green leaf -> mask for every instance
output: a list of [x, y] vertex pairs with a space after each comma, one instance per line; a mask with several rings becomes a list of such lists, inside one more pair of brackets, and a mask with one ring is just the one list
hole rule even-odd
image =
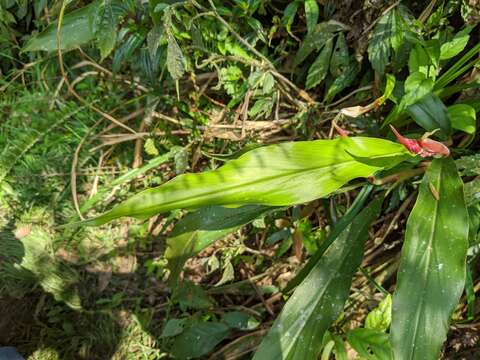
[[440, 59], [443, 60], [449, 59], [457, 55], [462, 51], [463, 51], [467, 44], [470, 38], [469, 34], [473, 27], [468, 27], [463, 30], [457, 33], [451, 41], [442, 44], [440, 51]]
[[282, 21], [288, 33], [291, 34], [291, 25], [292, 25], [300, 4], [299, 1], [294, 1], [290, 3], [289, 3], [285, 9], [283, 14]]
[[430, 93], [418, 101], [407, 108], [407, 111], [412, 117], [416, 123], [428, 131], [433, 131], [437, 129], [441, 130], [440, 134], [444, 138], [448, 137], [451, 131], [451, 125], [449, 115], [446, 107], [440, 99], [434, 93]]
[[463, 193], [463, 183], [451, 158], [433, 160], [422, 182], [417, 200], [408, 220], [397, 281], [397, 288], [393, 298], [391, 336], [395, 359], [409, 360], [413, 359], [424, 360], [437, 360], [448, 330], [450, 317], [462, 293], [465, 281], [466, 255], [468, 243], [469, 221]]
[[372, 329], [385, 332], [389, 328], [391, 321], [392, 298], [389, 293], [380, 303], [377, 308], [373, 309], [367, 316], [365, 323], [365, 328]]
[[349, 292], [353, 275], [362, 261], [365, 241], [368, 237], [368, 230], [372, 221], [378, 216], [383, 199], [380, 197], [371, 202], [340, 235], [336, 241], [329, 247], [325, 254], [315, 266], [309, 274], [297, 288], [294, 293], [289, 299], [255, 354], [253, 360], [274, 360], [317, 359], [321, 350], [320, 344], [325, 332], [342, 311]]
[[307, 27], [307, 33], [311, 33], [315, 30], [315, 26], [317, 25], [319, 14], [319, 8], [316, 0], [305, 0], [304, 5], [306, 19]]
[[474, 108], [469, 105], [465, 104], [454, 104], [456, 105], [449, 106], [447, 110], [451, 121], [451, 126], [456, 129], [461, 130], [465, 132], [470, 134], [474, 134], [476, 130], [476, 112]]
[[235, 328], [241, 330], [252, 330], [258, 327], [260, 323], [252, 316], [245, 312], [237, 311], [228, 312], [224, 315], [223, 320], [227, 324], [232, 328]]
[[177, 337], [172, 347], [172, 352], [175, 359], [186, 359], [197, 358], [209, 353], [214, 349], [216, 345], [229, 336], [230, 330], [228, 326], [222, 323], [216, 322], [202, 322], [194, 324]]
[[460, 158], [455, 161], [457, 167], [462, 176], [473, 176], [480, 175], [480, 154], [476, 152], [476, 154], [468, 156], [464, 156]]
[[114, 5], [112, 4], [112, 0], [104, 0], [98, 10], [94, 23], [94, 31], [97, 42], [97, 45], [100, 51], [102, 60], [106, 58], [113, 50], [116, 42], [117, 28], [119, 18], [123, 13], [118, 11], [118, 8], [114, 10]]
[[185, 61], [183, 53], [181, 49], [172, 34], [167, 37], [168, 41], [167, 52], [167, 68], [171, 76], [174, 80], [178, 80], [184, 75], [185, 71]]
[[421, 72], [416, 72], [409, 75], [406, 80], [404, 85], [405, 93], [401, 100], [400, 107], [402, 111], [407, 107], [415, 103], [427, 95], [432, 91], [434, 85], [434, 81]]
[[384, 332], [372, 329], [356, 328], [347, 333], [347, 339], [352, 347], [359, 355], [368, 360], [391, 360], [391, 346], [389, 342], [388, 334], [384, 333]]
[[345, 26], [338, 22], [332, 20], [330, 21], [321, 23], [316, 26], [314, 31], [306, 36], [299, 49], [295, 57], [293, 65], [295, 67], [301, 63], [315, 50], [320, 50], [325, 44], [328, 40], [333, 38], [337, 32], [345, 30]]
[[372, 37], [369, 42], [368, 49], [368, 58], [374, 70], [380, 74], [384, 74], [386, 65], [389, 63], [391, 54], [390, 43], [390, 39], [392, 36], [392, 19], [394, 11], [390, 11], [381, 17], [374, 29]]
[[170, 278], [170, 282], [175, 289], [181, 271], [186, 261], [217, 240], [235, 231], [243, 225], [252, 221], [266, 212], [272, 209], [271, 207], [250, 205], [237, 208], [225, 208], [217, 206], [211, 206], [203, 208], [186, 216], [176, 224], [167, 240], [167, 248], [165, 252], [165, 257], [168, 261], [168, 267], [171, 271]]
[[[175, 209], [184, 208], [196, 208], [208, 205], [231, 205], [254, 204], [276, 206], [299, 204], [325, 196], [336, 190], [349, 181], [359, 177], [367, 177], [379, 170], [391, 167], [412, 155], [400, 144], [381, 139], [361, 137], [284, 143], [258, 148], [246, 153], [216, 170], [195, 174], [187, 174], [181, 175], [156, 188], [149, 189], [135, 195], [110, 211], [91, 220], [87, 220], [85, 224], [100, 225], [114, 219], [125, 216], [144, 218]], [[369, 164], [356, 160], [356, 158], [369, 158]]]
[[423, 44], [417, 44], [410, 53], [408, 64], [409, 69], [410, 73], [421, 72], [426, 76], [424, 77], [435, 79], [437, 70], [439, 63], [440, 52], [439, 51], [439, 42], [436, 38], [428, 41]]
[[335, 77], [340, 75], [344, 73], [351, 64], [351, 60], [349, 55], [348, 48], [345, 37], [341, 32], [337, 38], [334, 50], [331, 57], [330, 64], [330, 73]]
[[353, 59], [347, 69], [339, 76], [337, 76], [328, 89], [325, 95], [324, 102], [329, 103], [332, 101], [335, 96], [347, 87], [351, 85], [355, 79], [360, 70], [360, 65]]
[[160, 338], [166, 338], [176, 336], [182, 333], [187, 320], [186, 318], [178, 319], [173, 318], [175, 319], [169, 319], [165, 325], [160, 336]]
[[329, 39], [325, 44], [320, 53], [309, 69], [306, 82], [306, 90], [310, 89], [316, 86], [322, 82], [325, 78], [328, 72], [329, 68], [330, 58], [332, 53], [333, 47], [333, 40]]
[[205, 309], [212, 307], [212, 302], [205, 291], [199, 286], [191, 282], [182, 282], [182, 284], [174, 293], [173, 300], [178, 301], [180, 307], [182, 311], [186, 311], [188, 309], [200, 310]]
[[[94, 20], [99, 7], [99, 2], [97, 1], [65, 15], [62, 21], [62, 25], [60, 33], [60, 45], [62, 50], [69, 50], [92, 41], [95, 37], [94, 30]], [[31, 38], [26, 44], [23, 51], [46, 51], [50, 52], [57, 49], [57, 21], [50, 25], [41, 33]]]

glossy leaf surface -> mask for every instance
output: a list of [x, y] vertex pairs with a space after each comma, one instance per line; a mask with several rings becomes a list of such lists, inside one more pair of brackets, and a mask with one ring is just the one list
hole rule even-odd
[[352, 179], [370, 176], [379, 170], [391, 167], [412, 156], [402, 145], [381, 139], [361, 137], [285, 143], [258, 148], [251, 151], [215, 170], [202, 173], [181, 175], [158, 187], [140, 192], [103, 215], [85, 222], [88, 225], [100, 225], [114, 219], [125, 216], [145, 218], [164, 212], [180, 208], [196, 208], [208, 205], [240, 205], [253, 204], [275, 206], [285, 206], [307, 202], [330, 194]]
[[463, 290], [465, 279], [469, 221], [463, 193], [463, 183], [451, 158], [433, 160], [422, 182], [416, 203], [408, 219], [397, 283], [397, 287], [393, 300], [391, 336], [395, 359], [402, 360], [437, 360], [448, 330], [450, 317], [458, 301]]
[[352, 278], [363, 257], [364, 244], [368, 236], [368, 229], [371, 223], [378, 215], [382, 202], [382, 198], [377, 198], [365, 208], [339, 236], [304, 280], [297, 288], [286, 304], [254, 356], [254, 360], [318, 359], [321, 349], [320, 345], [325, 332], [337, 318], [341, 312], [348, 296]]

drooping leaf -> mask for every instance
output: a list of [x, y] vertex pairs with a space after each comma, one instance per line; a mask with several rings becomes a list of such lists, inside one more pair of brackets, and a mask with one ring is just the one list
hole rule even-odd
[[[65, 15], [62, 21], [62, 25], [60, 33], [60, 45], [62, 50], [69, 50], [92, 41], [95, 37], [94, 30], [94, 19], [100, 3], [98, 0], [88, 5]], [[42, 32], [29, 40], [24, 47], [23, 51], [46, 51], [50, 52], [57, 49], [57, 22], [54, 22]]]
[[291, 296], [255, 354], [254, 360], [271, 360], [317, 359], [321, 350], [320, 344], [325, 332], [341, 312], [348, 295], [353, 275], [363, 258], [364, 244], [368, 236], [368, 230], [372, 221], [378, 216], [382, 202], [382, 198], [377, 198], [368, 205], [340, 235], [336, 241], [330, 246], [325, 254]]
[[[347, 182], [358, 177], [367, 177], [381, 169], [388, 168], [412, 156], [402, 145], [381, 139], [360, 137], [285, 143], [258, 148], [244, 154], [237, 159], [229, 162], [218, 169], [198, 174], [187, 174], [181, 175], [158, 187], [146, 190], [134, 196], [106, 213], [85, 222], [91, 225], [100, 225], [114, 219], [125, 216], [145, 218], [164, 212], [180, 208], [196, 208], [208, 205], [231, 205], [254, 204], [276, 206], [292, 205], [309, 201], [325, 196], [339, 188]], [[369, 159], [368, 164], [358, 159]]]
[[390, 40], [392, 33], [392, 17], [394, 11], [391, 11], [381, 17], [374, 29], [372, 37], [369, 42], [368, 53], [369, 60], [374, 70], [381, 74], [385, 73], [385, 68], [390, 60], [391, 49]]
[[177, 337], [172, 347], [172, 353], [176, 359], [182, 360], [185, 359], [197, 358], [208, 353], [214, 349], [216, 345], [229, 336], [230, 330], [227, 325], [219, 322], [201, 322], [192, 325]]
[[469, 105], [465, 104], [456, 104], [448, 107], [448, 114], [450, 118], [452, 127], [470, 134], [474, 134], [476, 130], [476, 112], [474, 108]]
[[332, 53], [333, 45], [333, 40], [329, 39], [325, 44], [320, 53], [309, 69], [306, 82], [306, 90], [310, 89], [316, 86], [322, 82], [325, 78], [328, 72], [329, 68], [330, 58]]
[[172, 34], [167, 37], [168, 41], [167, 52], [167, 68], [171, 76], [174, 80], [178, 80], [184, 75], [185, 71], [185, 61], [183, 53], [180, 47], [175, 39]]
[[306, 18], [307, 28], [308, 33], [310, 33], [314, 31], [318, 21], [319, 13], [319, 8], [316, 0], [305, 0], [304, 5], [305, 14]]
[[434, 93], [430, 93], [418, 101], [407, 108], [408, 113], [411, 115], [415, 122], [427, 131], [433, 131], [437, 129], [442, 130], [438, 133], [444, 138], [448, 137], [451, 131], [451, 124], [447, 108], [439, 98]]
[[225, 208], [217, 206], [211, 206], [203, 208], [186, 216], [176, 224], [167, 240], [167, 248], [165, 252], [165, 256], [168, 261], [168, 267], [171, 271], [170, 278], [170, 282], [174, 288], [180, 274], [186, 261], [211, 244], [224, 236], [233, 232], [241, 226], [252, 221], [267, 211], [272, 209], [271, 207], [251, 205], [237, 208]]
[[397, 281], [397, 287], [393, 299], [391, 338], [395, 359], [410, 360], [437, 360], [448, 330], [450, 317], [457, 304], [463, 290], [465, 279], [469, 221], [463, 193], [463, 183], [451, 158], [433, 160], [422, 182], [417, 200], [408, 220]]
[[389, 340], [388, 334], [378, 330], [362, 328], [357, 328], [347, 332], [347, 339], [353, 349], [355, 349], [360, 356], [368, 360], [391, 360], [391, 346]]

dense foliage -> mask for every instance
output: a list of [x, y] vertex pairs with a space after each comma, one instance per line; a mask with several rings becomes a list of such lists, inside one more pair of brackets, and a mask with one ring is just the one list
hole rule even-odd
[[480, 356], [479, 315], [480, 173], [476, 118], [480, 108], [480, 2], [473, 0], [391, 1], [311, 0], [295, 1], [241, 0], [230, 1], [0, 0], [0, 329], [0, 345], [14, 346], [28, 359], [297, 359], [397, 359], [473, 359]]

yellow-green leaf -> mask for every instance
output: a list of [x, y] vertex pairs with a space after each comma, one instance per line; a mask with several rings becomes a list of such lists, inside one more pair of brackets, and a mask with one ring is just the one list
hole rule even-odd
[[325, 196], [338, 189], [350, 180], [361, 177], [367, 177], [382, 169], [391, 167], [412, 156], [402, 145], [387, 140], [363, 137], [283, 143], [254, 149], [233, 160], [216, 170], [195, 174], [187, 174], [181, 175], [158, 187], [146, 190], [135, 195], [110, 211], [84, 223], [90, 225], [100, 225], [114, 219], [125, 216], [144, 218], [175, 209], [184, 208], [197, 208], [208, 205], [233, 205], [254, 204], [276, 206], [283, 206], [303, 203]]

